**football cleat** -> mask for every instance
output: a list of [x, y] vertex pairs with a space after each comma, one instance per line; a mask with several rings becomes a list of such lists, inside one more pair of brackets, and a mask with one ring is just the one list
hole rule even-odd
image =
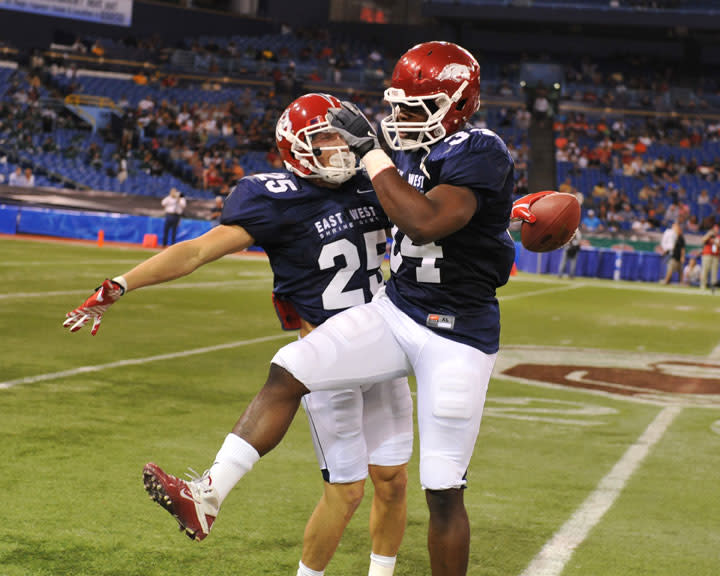
[[219, 500], [211, 479], [206, 473], [201, 477], [196, 476], [187, 481], [165, 473], [160, 467], [153, 463], [149, 463], [144, 466], [143, 473], [144, 486], [151, 499], [156, 502], [173, 516], [180, 525], [180, 530], [185, 532], [187, 536], [194, 540], [202, 540], [208, 535], [217, 515], [219, 508]]

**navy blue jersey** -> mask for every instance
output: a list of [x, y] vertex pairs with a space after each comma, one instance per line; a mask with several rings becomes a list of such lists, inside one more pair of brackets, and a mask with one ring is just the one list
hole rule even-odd
[[302, 318], [316, 326], [343, 309], [369, 301], [382, 283], [381, 265], [386, 249], [386, 229], [390, 225], [367, 178], [356, 176], [336, 189], [320, 187], [289, 172], [279, 172], [251, 176], [241, 179], [226, 200], [221, 218], [221, 224], [242, 226], [267, 253], [274, 276], [274, 291], [277, 297], [291, 302]]
[[477, 210], [467, 225], [454, 233], [433, 243], [417, 246], [397, 228], [393, 228], [394, 242], [391, 259], [392, 275], [386, 291], [395, 304], [416, 321], [449, 338], [475, 347], [487, 353], [497, 352], [499, 345], [500, 320], [496, 289], [507, 282], [514, 261], [515, 247], [508, 231], [514, 181], [514, 163], [503, 142], [493, 131], [471, 128], [453, 134], [433, 146], [425, 159], [426, 175], [420, 167], [425, 151], [395, 152], [393, 159], [402, 176], [423, 194], [440, 184], [468, 187], [477, 198]]

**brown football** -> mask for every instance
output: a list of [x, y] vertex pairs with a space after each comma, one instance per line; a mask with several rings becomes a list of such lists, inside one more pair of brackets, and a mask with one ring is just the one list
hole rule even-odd
[[530, 207], [530, 212], [537, 218], [534, 223], [523, 222], [521, 228], [521, 243], [527, 249], [534, 252], [548, 252], [560, 248], [570, 240], [579, 226], [581, 213], [580, 205], [575, 196], [571, 194], [557, 192], [543, 197], [534, 202]]

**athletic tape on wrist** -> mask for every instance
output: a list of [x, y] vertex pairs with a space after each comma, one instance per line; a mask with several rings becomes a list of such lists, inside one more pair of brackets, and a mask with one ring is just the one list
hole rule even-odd
[[379, 149], [374, 149], [367, 153], [362, 159], [362, 161], [366, 169], [371, 180], [382, 171], [388, 168], [392, 168], [395, 169], [395, 165], [383, 150]]
[[126, 292], [128, 288], [126, 279], [122, 276], [118, 276], [114, 278], [113, 277], [112, 281], [118, 283], [123, 289], [123, 294]]

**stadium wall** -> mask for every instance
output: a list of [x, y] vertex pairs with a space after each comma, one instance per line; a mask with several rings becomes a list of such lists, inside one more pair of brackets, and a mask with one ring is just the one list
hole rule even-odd
[[[26, 234], [95, 241], [101, 232], [104, 241], [142, 245], [146, 235], [154, 235], [161, 241], [164, 222], [164, 218], [116, 213], [103, 213], [8, 205], [0, 205], [0, 234]], [[661, 256], [653, 252], [635, 252], [588, 247], [584, 247], [578, 255], [577, 276], [624, 280], [657, 281], [663, 273]], [[562, 250], [542, 254], [531, 252], [523, 248], [521, 242], [516, 242], [516, 265], [519, 270], [532, 273], [554, 274], [558, 271]], [[196, 237], [211, 229], [213, 222], [183, 218], [178, 230], [177, 240], [182, 241]]]

